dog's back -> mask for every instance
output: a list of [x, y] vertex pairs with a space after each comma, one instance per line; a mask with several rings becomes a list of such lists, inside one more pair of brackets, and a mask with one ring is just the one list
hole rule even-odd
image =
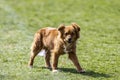
[[[39, 34], [40, 36], [39, 35], [40, 41], [41, 44], [38, 45], [42, 45], [42, 48], [48, 48], [52, 49], [54, 47], [54, 43], [55, 39], [58, 35], [58, 30], [56, 28], [52, 28], [48, 27], [47, 28], [43, 28], [38, 31], [35, 35], [36, 35]], [[36, 37], [37, 36], [35, 36], [35, 37]]]

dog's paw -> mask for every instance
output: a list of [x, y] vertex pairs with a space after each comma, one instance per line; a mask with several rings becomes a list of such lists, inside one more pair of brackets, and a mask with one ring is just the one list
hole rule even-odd
[[81, 71], [76, 71], [80, 73], [85, 73], [85, 70], [79, 70]]
[[31, 69], [34, 67], [30, 65], [30, 66], [27, 67]]
[[53, 69], [51, 67], [45, 66], [46, 69]]
[[57, 70], [52, 70], [53, 74], [54, 73], [60, 72]]
[[45, 64], [45, 68], [48, 69], [52, 69], [51, 65], [49, 65]]

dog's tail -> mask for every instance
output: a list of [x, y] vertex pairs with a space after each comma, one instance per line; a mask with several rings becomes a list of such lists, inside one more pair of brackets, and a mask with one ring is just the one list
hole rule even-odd
[[37, 32], [34, 36], [34, 40], [31, 47], [31, 51], [36, 54], [38, 54], [41, 50], [43, 48], [42, 37], [41, 31]]

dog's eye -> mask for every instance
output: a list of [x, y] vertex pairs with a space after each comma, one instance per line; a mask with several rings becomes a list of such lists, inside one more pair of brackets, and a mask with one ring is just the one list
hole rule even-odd
[[67, 31], [65, 34], [66, 35], [68, 35]]

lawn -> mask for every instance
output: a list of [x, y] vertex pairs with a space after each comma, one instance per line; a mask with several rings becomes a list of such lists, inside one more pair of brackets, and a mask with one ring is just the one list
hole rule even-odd
[[[0, 80], [120, 80], [120, 1], [118, 0], [0, 0]], [[27, 65], [29, 59], [30, 51], [30, 47], [33, 40], [34, 33], [39, 29], [43, 27], [50, 26], [56, 27], [56, 28], [62, 23], [66, 24], [67, 25], [72, 24], [70, 23], [75, 22], [81, 26], [81, 37], [78, 41], [77, 46], [77, 54], [80, 62], [82, 66], [86, 71], [86, 73], [82, 74], [77, 73], [74, 66], [71, 61], [67, 58], [67, 54], [60, 57], [59, 61], [59, 65], [60, 72], [56, 73], [53, 73], [49, 70], [44, 68], [44, 57], [37, 56], [35, 59], [34, 67], [33, 69], [29, 69]]]

